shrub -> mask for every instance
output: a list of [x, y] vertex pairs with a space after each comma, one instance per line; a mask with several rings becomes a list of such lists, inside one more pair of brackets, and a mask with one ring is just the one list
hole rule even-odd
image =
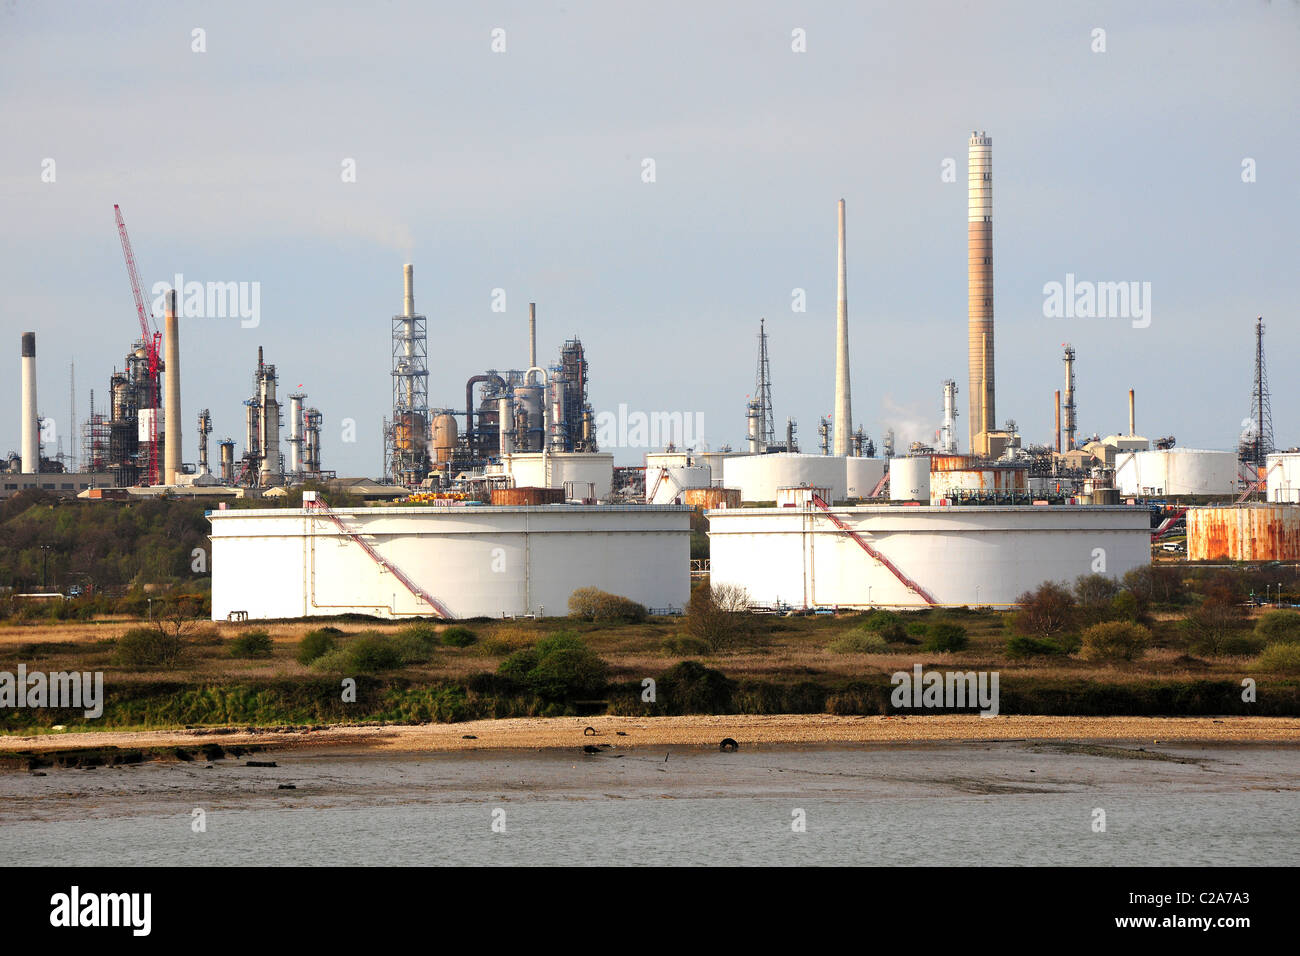
[[462, 626], [452, 626], [445, 629], [441, 634], [441, 640], [444, 645], [463, 648], [474, 644], [477, 640], [477, 635], [471, 630]]
[[827, 648], [831, 652], [840, 654], [857, 653], [884, 653], [889, 651], [887, 640], [878, 633], [868, 632], [866, 633], [852, 633], [846, 634], [830, 642]]
[[339, 629], [331, 627], [325, 627], [309, 631], [299, 642], [296, 658], [300, 664], [308, 665], [336, 647], [335, 636], [342, 633]]
[[431, 625], [419, 623], [402, 629], [388, 639], [403, 664], [415, 664], [426, 663], [432, 658], [439, 643], [439, 634]]
[[1300, 674], [1300, 644], [1294, 643], [1276, 643], [1267, 647], [1258, 658], [1257, 665], [1260, 669], [1292, 674]]
[[127, 666], [168, 666], [176, 663], [182, 658], [183, 646], [180, 637], [174, 634], [166, 634], [157, 628], [135, 627], [128, 630], [117, 640], [112, 659], [114, 663]]
[[1086, 661], [1103, 662], [1133, 661], [1143, 656], [1150, 643], [1151, 637], [1150, 631], [1141, 625], [1125, 622], [1105, 622], [1088, 628], [1083, 632], [1081, 655]]
[[953, 652], [965, 649], [968, 645], [968, 641], [966, 629], [960, 625], [947, 622], [939, 622], [930, 626], [928, 635], [923, 645], [926, 650], [934, 652]]
[[1063, 648], [1052, 640], [1036, 638], [1024, 635], [1012, 635], [1006, 642], [1006, 651], [1009, 657], [1020, 659], [1036, 656], [1048, 656], [1063, 654]]
[[1281, 610], [1272, 610], [1267, 612], [1256, 622], [1254, 633], [1271, 645], [1280, 643], [1291, 644], [1300, 643], [1300, 613]]
[[706, 641], [686, 635], [673, 635], [664, 638], [661, 643], [662, 648], [667, 654], [682, 655], [706, 654], [710, 651]]
[[571, 614], [582, 619], [594, 622], [615, 622], [638, 623], [643, 622], [648, 616], [647, 609], [642, 605], [627, 598], [594, 588], [581, 588], [574, 591], [569, 600], [568, 605]]
[[1191, 648], [1197, 653], [1212, 656], [1241, 653], [1239, 633], [1245, 622], [1243, 610], [1232, 601], [1231, 597], [1216, 595], [1208, 598], [1183, 621], [1181, 626], [1188, 636]]
[[609, 666], [577, 636], [567, 632], [557, 632], [544, 638], [533, 647], [515, 652], [500, 665], [498, 673], [515, 681], [544, 700], [555, 702], [599, 695], [605, 691]]
[[402, 654], [396, 642], [386, 636], [371, 632], [367, 632], [358, 636], [344, 648], [349, 669], [361, 673], [371, 673], [398, 668], [402, 663]]
[[1127, 589], [1121, 591], [1114, 596], [1111, 602], [1110, 613], [1114, 619], [1131, 622], [1137, 622], [1142, 614], [1142, 606], [1135, 593]]
[[1024, 593], [1017, 599], [1020, 609], [1013, 618], [1013, 628], [1017, 633], [1041, 638], [1048, 638], [1069, 628], [1075, 617], [1075, 600], [1071, 593], [1059, 584], [1046, 581], [1034, 591]]
[[681, 662], [660, 676], [657, 687], [657, 702], [673, 713], [724, 713], [730, 708], [732, 684], [723, 673], [692, 660]]
[[1098, 622], [1106, 619], [1112, 610], [1113, 600], [1119, 592], [1119, 585], [1114, 579], [1100, 574], [1088, 574], [1077, 577], [1074, 587], [1074, 593], [1079, 610], [1085, 619], [1092, 622]]
[[230, 656], [236, 658], [265, 658], [271, 656], [273, 644], [269, 635], [265, 630], [250, 630], [242, 633], [232, 640], [229, 647]]
[[906, 633], [911, 636], [916, 637], [924, 637], [928, 632], [928, 626], [925, 622], [919, 621], [913, 621], [906, 624]]
[[883, 610], [873, 610], [864, 617], [859, 626], [864, 630], [876, 632], [893, 625], [900, 625], [904, 622], [899, 614]]

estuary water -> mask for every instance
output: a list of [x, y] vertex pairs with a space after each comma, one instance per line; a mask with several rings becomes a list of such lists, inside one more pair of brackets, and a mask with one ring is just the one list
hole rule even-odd
[[326, 749], [256, 754], [277, 768], [247, 767], [244, 759], [76, 770], [0, 773], [0, 862], [9, 865], [859, 865], [1300, 865], [1300, 747], [1280, 745], [1181, 746], [1005, 743], [743, 747], [737, 754], [673, 748], [613, 750], [592, 757], [577, 751], [496, 751], [402, 754]]

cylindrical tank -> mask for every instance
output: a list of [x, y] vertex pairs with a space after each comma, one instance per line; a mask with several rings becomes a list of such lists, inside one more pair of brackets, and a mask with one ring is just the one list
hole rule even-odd
[[928, 504], [930, 499], [930, 486], [931, 458], [927, 456], [915, 456], [890, 460], [890, 499], [894, 501], [921, 501]]
[[227, 484], [233, 484], [234, 478], [234, 442], [227, 439], [219, 442], [220, 469], [222, 481]]
[[1236, 453], [1223, 451], [1174, 448], [1168, 449], [1117, 453], [1114, 483], [1123, 495], [1185, 496], [1190, 495], [1228, 495], [1236, 492], [1238, 464]]
[[302, 471], [302, 436], [303, 398], [306, 396], [298, 392], [290, 395], [289, 434], [289, 462], [288, 466], [290, 473], [296, 475]]
[[682, 503], [695, 508], [712, 509], [737, 508], [741, 507], [741, 491], [737, 488], [711, 487], [707, 488], [688, 488], [682, 492]]
[[263, 453], [261, 461], [261, 483], [264, 487], [279, 484], [281, 479], [280, 450], [279, 445], [280, 423], [280, 408], [276, 398], [276, 388], [277, 382], [273, 366], [266, 366], [262, 379], [261, 400], [261, 428]]
[[662, 468], [647, 472], [646, 501], [651, 504], [671, 504], [680, 497], [685, 489], [696, 488], [709, 488], [711, 484], [711, 469], [706, 466], [682, 466]]
[[550, 384], [551, 396], [551, 446], [553, 450], [560, 451], [568, 450], [566, 438], [566, 425], [564, 416], [565, 384], [563, 380], [553, 379]]
[[246, 431], [245, 454], [249, 456], [256, 456], [260, 454], [259, 406], [254, 402], [250, 401], [246, 403]]
[[1267, 501], [1275, 503], [1300, 503], [1300, 453], [1278, 453], [1267, 456], [1266, 465]]
[[856, 498], [866, 498], [871, 495], [883, 476], [885, 468], [885, 459], [875, 458], [851, 457], [846, 459], [847, 473], [847, 484], [846, 497], [851, 499]]
[[834, 501], [844, 500], [847, 493], [847, 457], [778, 453], [725, 458], [723, 462], [723, 484], [728, 487], [740, 487], [745, 502], [775, 502], [777, 488], [804, 486], [829, 488]]
[[440, 413], [433, 418], [433, 448], [435, 461], [442, 463], [451, 461], [457, 444], [458, 436], [458, 426], [456, 420], [450, 413]]
[[516, 434], [516, 446], [521, 451], [540, 451], [542, 446], [544, 421], [543, 417], [542, 388], [538, 384], [516, 387], [514, 394], [518, 409], [522, 412], [525, 422], [522, 432]]
[[513, 436], [514, 420], [510, 397], [502, 396], [497, 401], [498, 409], [497, 416], [498, 422], [499, 452], [502, 456], [514, 452]]
[[499, 454], [500, 440], [499, 404], [496, 398], [483, 398], [478, 414], [477, 445], [477, 451], [480, 457], [494, 457]]
[[532, 487], [517, 487], [513, 488], [493, 488], [490, 493], [491, 505], [531, 506], [549, 504], [563, 504], [565, 500], [563, 488]]
[[1187, 556], [1189, 560], [1274, 561], [1294, 562], [1300, 559], [1300, 507], [1284, 504], [1267, 503], [1220, 507], [1193, 507], [1186, 514], [1187, 540]]

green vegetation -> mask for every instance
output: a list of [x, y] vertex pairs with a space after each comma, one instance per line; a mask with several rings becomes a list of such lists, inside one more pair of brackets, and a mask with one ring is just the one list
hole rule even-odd
[[269, 634], [263, 630], [251, 630], [242, 633], [232, 640], [229, 646], [229, 653], [232, 658], [267, 658], [271, 656], [273, 645]]
[[1256, 623], [1254, 630], [1255, 636], [1262, 639], [1269, 645], [1280, 644], [1300, 644], [1300, 613], [1283, 610], [1272, 610], [1264, 613]]
[[498, 667], [498, 674], [509, 679], [517, 686], [548, 702], [555, 703], [574, 698], [599, 696], [604, 691], [608, 673], [608, 664], [594, 653], [582, 638], [568, 632], [556, 632], [545, 637], [535, 645], [513, 653]]
[[928, 635], [924, 643], [924, 648], [928, 651], [946, 653], [964, 650], [969, 644], [966, 628], [952, 622], [939, 622], [930, 625]]
[[1257, 667], [1262, 670], [1291, 674], [1300, 674], [1300, 644], [1292, 643], [1278, 643], [1269, 646], [1262, 652], [1257, 661]]
[[182, 641], [174, 635], [167, 634], [156, 628], [144, 627], [135, 627], [128, 630], [117, 640], [112, 659], [115, 664], [131, 667], [148, 667], [173, 666], [181, 660], [184, 649]]
[[309, 631], [303, 638], [299, 644], [296, 656], [297, 662], [307, 666], [336, 647], [336, 638], [343, 633], [340, 629], [329, 626]]
[[850, 632], [830, 642], [827, 646], [828, 651], [839, 654], [848, 654], [853, 653], [868, 654], [885, 653], [890, 651], [889, 643], [878, 632]]
[[1093, 625], [1083, 632], [1081, 655], [1085, 660], [1099, 662], [1129, 662], [1141, 657], [1146, 651], [1151, 641], [1150, 631], [1141, 625], [1119, 621], [1112, 621]]
[[568, 603], [570, 614], [583, 620], [594, 622], [612, 622], [639, 623], [645, 621], [649, 613], [643, 605], [621, 596], [608, 593], [595, 588], [581, 588], [573, 591]]
[[460, 626], [452, 626], [445, 629], [441, 634], [441, 643], [447, 646], [462, 648], [474, 644], [478, 639], [476, 634], [470, 629]]

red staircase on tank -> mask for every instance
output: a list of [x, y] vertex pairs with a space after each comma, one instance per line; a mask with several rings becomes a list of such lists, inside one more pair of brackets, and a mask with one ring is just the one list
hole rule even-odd
[[417, 584], [401, 569], [384, 558], [357, 532], [347, 527], [339, 515], [330, 510], [326, 503], [318, 498], [313, 502], [305, 502], [304, 507], [314, 510], [330, 520], [344, 535], [359, 545], [368, 556], [383, 569], [393, 574], [411, 594], [427, 604], [442, 618], [451, 620], [452, 616], [448, 609]]
[[865, 552], [885, 566], [899, 581], [919, 596], [930, 606], [937, 606], [935, 599], [917, 583], [906, 575], [885, 556], [866, 542], [863, 538], [850, 528], [833, 513], [825, 501], [820, 496], [813, 494], [812, 502], [819, 507], [836, 527], [859, 545]]
[[1186, 507], [1180, 507], [1164, 519], [1151, 534], [1150, 540], [1154, 542], [1170, 532], [1178, 520], [1184, 516], [1190, 510]]

